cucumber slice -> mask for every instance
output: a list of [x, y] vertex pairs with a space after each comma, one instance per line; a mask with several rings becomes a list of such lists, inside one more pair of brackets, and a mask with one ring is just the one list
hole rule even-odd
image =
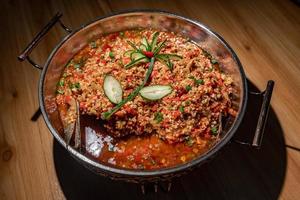
[[141, 89], [140, 92], [139, 92], [142, 97], [149, 100], [157, 100], [162, 98], [171, 93], [173, 89], [172, 88], [171, 86], [167, 85], [155, 85], [151, 86], [148, 86]]
[[110, 75], [106, 75], [104, 81], [104, 86], [103, 84], [104, 92], [105, 94], [112, 103], [117, 104], [121, 102], [122, 100], [123, 93], [121, 85], [118, 80], [114, 78], [114, 77]]

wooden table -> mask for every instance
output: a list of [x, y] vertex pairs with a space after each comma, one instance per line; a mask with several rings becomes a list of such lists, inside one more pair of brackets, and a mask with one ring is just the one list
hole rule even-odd
[[[0, 55], [0, 159], [0, 199], [63, 199], [67, 197], [71, 199], [83, 197], [69, 194], [81, 190], [77, 183], [73, 190], [72, 179], [76, 180], [76, 169], [63, 162], [74, 162], [70, 157], [61, 157], [66, 153], [55, 143], [42, 118], [35, 122], [29, 120], [39, 106], [38, 103], [37, 88], [40, 72], [27, 63], [21, 63], [16, 60], [17, 56], [44, 24], [58, 11], [62, 11], [64, 15], [63, 20], [68, 26], [75, 28], [99, 16], [122, 10], [137, 8], [154, 8], [174, 12], [200, 21], [207, 25], [224, 37], [237, 53], [251, 82], [261, 90], [265, 88], [267, 80], [271, 79], [275, 80], [276, 84], [272, 100], [272, 120], [268, 124], [266, 139], [274, 142], [274, 148], [266, 141], [267, 153], [276, 160], [280, 160], [282, 180], [278, 182], [276, 192], [272, 184], [277, 177], [277, 166], [272, 166], [269, 173], [266, 165], [256, 162], [261, 158], [255, 159], [260, 153], [256, 152], [242, 154], [246, 150], [234, 147], [224, 152], [225, 158], [220, 155], [218, 160], [194, 173], [203, 173], [213, 167], [215, 171], [210, 171], [210, 175], [194, 179], [190, 176], [177, 180], [171, 194], [150, 194], [144, 198], [185, 199], [213, 198], [238, 199], [242, 198], [263, 199], [300, 199], [300, 154], [299, 149], [286, 148], [283, 143], [300, 149], [300, 100], [300, 7], [288, 0], [244, 1], [233, 0], [227, 1], [216, 0], [190, 1], [185, 0], [167, 1], [96, 1], [66, 1], [30, 1], [12, 0], [1, 2], [0, 11], [0, 34], [1, 38]], [[141, 198], [140, 193], [134, 186], [123, 183], [114, 183], [106, 179], [100, 178], [99, 189], [94, 192], [102, 194], [110, 200], [109, 191], [113, 192], [111, 197], [117, 197], [117, 193], [126, 197]], [[37, 63], [43, 63], [52, 49], [64, 34], [60, 27], [55, 27], [32, 54]], [[247, 171], [247, 165], [232, 165], [237, 169], [226, 167], [226, 163], [235, 161], [230, 155], [231, 151], [238, 151], [242, 153], [234, 154], [238, 159], [248, 159], [242, 155], [248, 155], [251, 168]], [[241, 181], [241, 177], [235, 177], [234, 170], [244, 170], [255, 178], [250, 188], [246, 188], [248, 179]], [[276, 143], [275, 133], [285, 137], [280, 139], [281, 143]], [[82, 169], [78, 169], [82, 176], [92, 176]], [[82, 188], [86, 188], [84, 177], [80, 177], [83, 182]], [[71, 171], [63, 169], [69, 166]], [[89, 193], [89, 198], [93, 197], [93, 193]], [[222, 162], [225, 167], [220, 169]], [[243, 190], [243, 181], [246, 183]]]

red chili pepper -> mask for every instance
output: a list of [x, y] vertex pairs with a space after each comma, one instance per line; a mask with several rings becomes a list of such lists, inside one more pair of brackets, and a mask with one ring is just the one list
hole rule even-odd
[[204, 133], [204, 138], [207, 139], [211, 139], [211, 135], [207, 133], [205, 135]]
[[130, 77], [125, 78], [128, 80], [126, 81], [130, 83], [131, 82], [132, 82], [133, 79]]
[[181, 95], [181, 100], [183, 100], [183, 101], [188, 99], [190, 97], [187, 95], [183, 95], [182, 97]]
[[169, 126], [167, 121], [165, 119], [163, 122], [162, 120], [161, 126], [165, 128], [168, 128]]
[[106, 63], [107, 65], [107, 61], [105, 60], [101, 60], [101, 63], [105, 65]]
[[121, 111], [117, 111], [115, 114], [116, 116], [121, 117], [121, 118], [125, 116], [125, 113], [124, 112], [120, 110]]
[[129, 114], [133, 115], [137, 115], [137, 111], [136, 110], [132, 108], [127, 106], [126, 108], [125, 106], [125, 111]]
[[184, 89], [186, 88], [180, 87], [176, 88], [177, 92], [176, 90], [177, 97], [178, 95], [179, 97], [187, 93], [188, 92]]
[[68, 96], [65, 96], [65, 103], [69, 104], [71, 100], [71, 96], [70, 95], [66, 95]]
[[174, 96], [173, 101], [180, 101], [180, 98], [179, 97], [175, 97]]
[[154, 56], [154, 53], [150, 51], [144, 51], [143, 53], [146, 57], [151, 58]]
[[85, 102], [80, 102], [80, 107], [81, 109], [85, 109], [86, 107], [86, 106]]
[[158, 72], [159, 71], [154, 70], [151, 74], [150, 78], [151, 77], [152, 78], [156, 76], [157, 76]]
[[108, 39], [112, 41], [113, 40], [114, 40], [118, 37], [119, 33], [112, 33], [114, 34], [110, 34], [108, 37]]
[[152, 111], [156, 111], [158, 109], [158, 105], [156, 103], [151, 109]]
[[105, 49], [111, 49], [112, 48], [109, 44], [105, 43], [102, 47], [102, 50], [105, 51], [107, 50]]
[[181, 112], [177, 110], [173, 112], [173, 115], [176, 120], [181, 114]]

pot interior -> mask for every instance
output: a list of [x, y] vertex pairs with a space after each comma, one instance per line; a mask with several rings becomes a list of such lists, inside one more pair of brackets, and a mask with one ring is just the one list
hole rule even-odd
[[[43, 70], [40, 85], [40, 101], [43, 114], [48, 126], [55, 137], [62, 145], [68, 148], [62, 138], [63, 130], [59, 117], [55, 99], [56, 85], [68, 61], [80, 50], [91, 41], [103, 34], [139, 28], [151, 28], [163, 31], [171, 31], [180, 34], [189, 38], [209, 53], [219, 61], [222, 70], [226, 73], [231, 75], [234, 81], [236, 92], [236, 97], [233, 102], [238, 112], [237, 118], [229, 118], [224, 125], [220, 140], [211, 149], [217, 149], [224, 145], [220, 143], [226, 143], [231, 138], [243, 115], [246, 98], [246, 89], [245, 76], [242, 68], [235, 54], [225, 42], [217, 35], [201, 24], [179, 16], [162, 12], [130, 12], [99, 19], [87, 25], [80, 28], [69, 35], [54, 49], [47, 62]], [[200, 162], [201, 157], [208, 156], [209, 154], [198, 157], [195, 162]], [[72, 153], [76, 153], [72, 148]]]

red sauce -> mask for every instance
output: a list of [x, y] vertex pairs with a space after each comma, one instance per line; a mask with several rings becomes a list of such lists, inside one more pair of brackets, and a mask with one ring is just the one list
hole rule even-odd
[[125, 168], [138, 169], [156, 169], [174, 166], [185, 163], [188, 161], [193, 159], [207, 150], [208, 149], [186, 142], [178, 143], [174, 144], [170, 144], [162, 140], [155, 135], [145, 136], [131, 136], [120, 139], [115, 139], [105, 134], [105, 130], [101, 125], [101, 121], [89, 116], [81, 116], [81, 130], [84, 143], [83, 146], [85, 149], [85, 155], [96, 161]]

